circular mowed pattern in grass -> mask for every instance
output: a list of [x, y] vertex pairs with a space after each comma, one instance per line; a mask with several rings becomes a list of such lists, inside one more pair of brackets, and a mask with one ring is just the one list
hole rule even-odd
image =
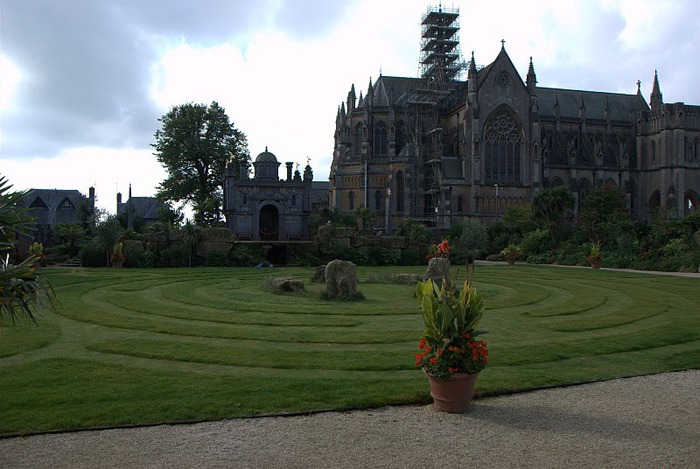
[[[365, 301], [333, 302], [320, 299], [323, 285], [310, 283], [312, 269], [247, 269], [239, 268], [46, 270], [58, 298], [54, 310], [39, 317], [39, 326], [0, 326], [0, 387], [23, 390], [0, 402], [0, 432], [233, 417], [265, 413], [354, 408], [391, 404], [425, 402], [429, 399], [427, 382], [413, 362], [423, 324], [413, 285], [389, 283], [394, 273], [422, 273], [422, 267], [359, 268], [359, 289]], [[477, 266], [473, 284], [485, 295], [486, 311], [481, 326], [490, 351], [490, 365], [477, 380], [477, 393], [492, 394], [700, 366], [700, 279], [693, 278], [522, 265]], [[264, 281], [276, 275], [304, 280], [306, 293], [276, 296], [262, 289]], [[37, 426], [34, 414], [56, 414], [53, 420]], [[74, 414], [66, 416], [63, 408], [67, 401]]]

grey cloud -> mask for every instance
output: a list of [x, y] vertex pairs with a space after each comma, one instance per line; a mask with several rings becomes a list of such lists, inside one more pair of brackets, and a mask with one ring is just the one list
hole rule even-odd
[[[110, 1], [82, 0], [24, 0], [2, 2], [0, 40], [3, 54], [20, 67], [27, 80], [18, 91], [19, 110], [0, 115], [3, 137], [0, 157], [15, 158], [26, 156], [53, 157], [64, 147], [87, 145], [146, 145], [151, 142], [161, 111], [149, 100], [150, 68], [159, 53], [151, 39], [183, 37], [187, 42], [205, 46], [228, 41], [245, 43], [247, 35], [261, 28], [283, 29], [292, 35], [306, 38], [326, 33], [349, 6], [337, 6], [336, 2], [304, 1], [283, 2], [274, 18], [267, 18], [277, 4], [272, 0], [253, 2], [246, 0], [213, 0], [194, 2], [190, 0], [145, 1], [137, 0]], [[113, 129], [113, 133], [91, 132], [94, 127]]]

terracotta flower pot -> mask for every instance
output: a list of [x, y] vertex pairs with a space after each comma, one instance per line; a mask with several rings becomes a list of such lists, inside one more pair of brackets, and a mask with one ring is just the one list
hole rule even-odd
[[431, 391], [435, 407], [439, 410], [451, 413], [463, 413], [467, 411], [469, 407], [474, 394], [475, 382], [478, 374], [454, 373], [449, 380], [441, 380], [434, 378], [431, 374], [426, 373], [430, 383]]
[[599, 262], [593, 261], [595, 262], [591, 262], [591, 267], [596, 270], [598, 270], [601, 266], [601, 262]]
[[509, 258], [508, 257], [507, 262], [509, 265], [513, 265], [515, 263], [515, 259]]

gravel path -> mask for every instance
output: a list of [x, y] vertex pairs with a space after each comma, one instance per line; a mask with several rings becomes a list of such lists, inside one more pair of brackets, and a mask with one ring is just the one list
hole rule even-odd
[[691, 370], [476, 400], [468, 414], [455, 415], [436, 412], [432, 405], [382, 408], [375, 410], [317, 414], [308, 416], [242, 419], [187, 425], [177, 425], [54, 434], [0, 440], [0, 468], [222, 468], [226, 467], [259, 468], [322, 468], [507, 467], [700, 467], [700, 370]]

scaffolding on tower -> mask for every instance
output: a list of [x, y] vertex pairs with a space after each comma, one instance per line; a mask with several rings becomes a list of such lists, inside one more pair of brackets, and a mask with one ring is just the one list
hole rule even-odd
[[410, 204], [416, 210], [412, 215], [418, 220], [439, 228], [441, 216], [445, 215], [445, 206], [442, 168], [443, 146], [443, 117], [447, 108], [446, 98], [455, 90], [455, 84], [467, 66], [461, 56], [459, 45], [459, 8], [430, 7], [422, 19], [422, 32], [420, 64], [421, 68], [422, 87], [415, 89], [405, 98], [407, 119], [410, 123], [409, 130], [414, 142], [417, 159], [414, 166], [415, 181], [409, 189]]

